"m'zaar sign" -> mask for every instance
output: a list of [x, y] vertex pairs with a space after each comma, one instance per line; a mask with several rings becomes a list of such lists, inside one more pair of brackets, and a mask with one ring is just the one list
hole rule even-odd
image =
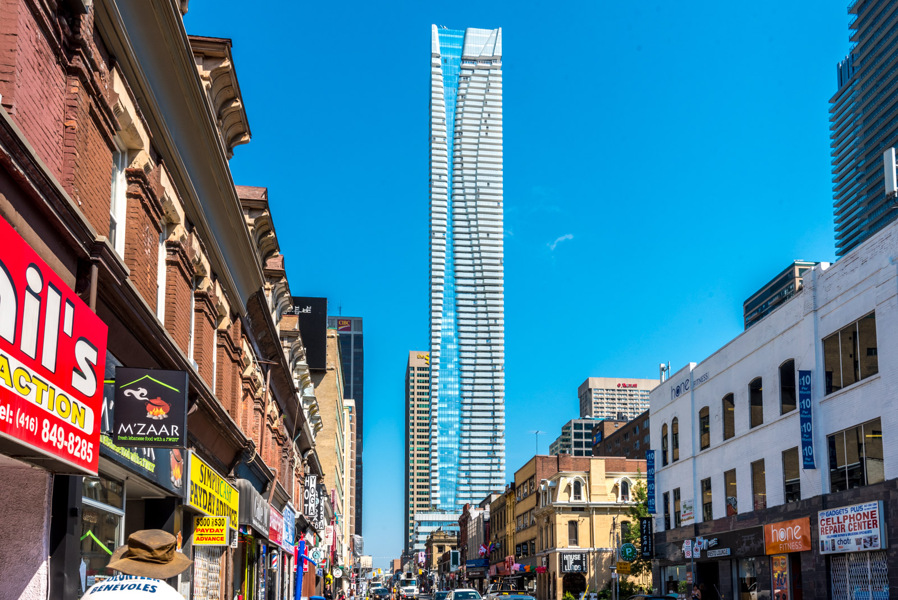
[[186, 443], [187, 397], [187, 372], [117, 367], [115, 379], [115, 404], [113, 430], [113, 442], [117, 445], [127, 447], [184, 447]]

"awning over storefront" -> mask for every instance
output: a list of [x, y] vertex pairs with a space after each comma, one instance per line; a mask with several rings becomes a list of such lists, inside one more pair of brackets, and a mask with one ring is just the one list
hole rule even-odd
[[255, 534], [268, 540], [270, 523], [269, 504], [255, 488], [250, 481], [243, 479], [237, 479], [236, 486], [240, 492], [239, 521], [240, 526], [251, 527]]

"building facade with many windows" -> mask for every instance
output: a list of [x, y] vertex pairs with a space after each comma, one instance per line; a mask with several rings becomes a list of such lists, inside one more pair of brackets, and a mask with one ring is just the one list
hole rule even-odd
[[405, 518], [406, 534], [405, 549], [407, 554], [414, 544], [415, 515], [419, 512], [427, 512], [431, 507], [430, 484], [430, 377], [429, 354], [423, 351], [409, 351], [406, 375], [406, 479]]
[[363, 318], [357, 317], [327, 316], [327, 327], [337, 332], [340, 349], [341, 363], [344, 376], [344, 397], [354, 400], [355, 407], [354, 416], [355, 431], [354, 472], [355, 499], [354, 534], [362, 535], [363, 463], [364, 365], [363, 326]]
[[830, 100], [830, 131], [836, 251], [842, 256], [897, 218], [894, 194], [886, 194], [883, 175], [884, 157], [894, 165], [894, 149], [898, 142], [898, 129], [895, 117], [895, 100], [898, 88], [898, 69], [893, 68], [898, 56], [898, 46], [895, 42], [898, 31], [898, 14], [894, 2], [887, 0], [855, 0], [849, 3], [851, 48], [848, 55], [837, 66], [838, 90]]
[[592, 431], [597, 421], [590, 419], [574, 419], [562, 426], [561, 434], [555, 441], [550, 444], [550, 455], [565, 454], [569, 454], [573, 456], [592, 456]]
[[608, 419], [631, 420], [649, 408], [649, 393], [660, 381], [652, 379], [631, 379], [607, 377], [590, 377], [578, 387], [578, 394], [581, 419]]
[[802, 289], [761, 321], [700, 363], [689, 363], [651, 392], [651, 442], [656, 464], [655, 579], [664, 594], [685, 582], [690, 563], [683, 550], [683, 542], [700, 536], [709, 542], [695, 557], [694, 579], [733, 597], [753, 592], [773, 598], [803, 590], [804, 597], [828, 597], [838, 600], [859, 597], [888, 597], [888, 589], [898, 584], [898, 566], [886, 551], [886, 540], [898, 536], [898, 526], [889, 507], [898, 501], [898, 447], [895, 436], [898, 417], [892, 402], [898, 371], [898, 277], [893, 260], [898, 254], [898, 225], [888, 226], [834, 264], [821, 263], [805, 274]]
[[432, 420], [432, 497], [438, 509], [457, 513], [466, 503], [477, 503], [493, 490], [503, 488], [505, 471], [503, 211], [502, 112], [502, 29], [451, 30], [433, 25], [432, 32], [430, 154], [430, 308]]

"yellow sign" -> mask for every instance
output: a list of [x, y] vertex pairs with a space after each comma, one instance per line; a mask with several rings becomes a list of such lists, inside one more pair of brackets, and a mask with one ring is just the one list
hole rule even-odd
[[617, 562], [617, 573], [620, 574], [629, 575], [631, 572], [631, 562]]
[[187, 504], [208, 515], [228, 518], [228, 527], [236, 530], [238, 522], [239, 498], [239, 492], [220, 475], [191, 451], [189, 465], [189, 492], [187, 500]]
[[194, 517], [194, 524], [193, 545], [220, 546], [224, 546], [228, 545], [228, 517], [212, 516], [204, 516], [200, 517]]

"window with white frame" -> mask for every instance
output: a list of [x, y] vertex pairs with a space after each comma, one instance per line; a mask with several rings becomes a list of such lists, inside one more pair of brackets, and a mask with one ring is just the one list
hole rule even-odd
[[119, 148], [112, 155], [112, 163], [109, 239], [111, 244], [120, 257], [124, 258], [124, 245], [127, 199], [127, 184], [125, 171], [128, 165], [127, 150]]
[[572, 501], [582, 501], [582, 483], [578, 480], [574, 480], [573, 485]]
[[166, 284], [166, 256], [167, 252], [166, 248], [167, 232], [167, 228], [164, 222], [159, 237], [157, 253], [157, 283], [156, 306], [156, 315], [160, 322], [164, 325], [165, 321], [165, 306]]

